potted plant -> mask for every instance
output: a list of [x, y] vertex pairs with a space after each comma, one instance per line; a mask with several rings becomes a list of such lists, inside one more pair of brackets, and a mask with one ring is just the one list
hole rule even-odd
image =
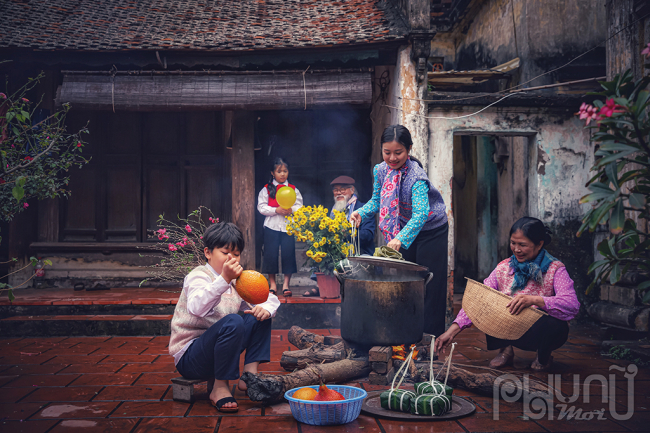
[[348, 221], [344, 212], [333, 211], [334, 218], [330, 218], [328, 209], [321, 205], [302, 207], [290, 216], [286, 217], [288, 221], [286, 233], [308, 244], [309, 248], [306, 254], [308, 258], [307, 264], [315, 270], [320, 294], [324, 298], [337, 298], [340, 294], [340, 286], [338, 281], [333, 275], [333, 271], [337, 263], [347, 257], [350, 247], [347, 241], [351, 232], [351, 225]]

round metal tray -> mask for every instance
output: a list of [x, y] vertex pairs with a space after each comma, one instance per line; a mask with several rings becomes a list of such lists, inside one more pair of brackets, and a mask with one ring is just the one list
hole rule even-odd
[[362, 404], [361, 412], [367, 415], [400, 420], [415, 421], [427, 421], [450, 420], [459, 418], [470, 415], [476, 411], [475, 405], [468, 401], [460, 397], [452, 396], [452, 407], [450, 411], [444, 415], [440, 416], [429, 416], [415, 415], [405, 412], [387, 410], [382, 408], [380, 402], [380, 394], [385, 391], [374, 391], [368, 392], [368, 396]]

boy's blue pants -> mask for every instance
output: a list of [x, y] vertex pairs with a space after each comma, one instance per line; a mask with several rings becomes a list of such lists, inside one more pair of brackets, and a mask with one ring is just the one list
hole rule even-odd
[[187, 379], [217, 380], [232, 380], [239, 379], [239, 361], [241, 353], [246, 349], [245, 364], [253, 362], [270, 362], [271, 319], [260, 322], [251, 315], [247, 314], [242, 317], [236, 314], [230, 314], [215, 323], [190, 345], [176, 366], [179, 373]]

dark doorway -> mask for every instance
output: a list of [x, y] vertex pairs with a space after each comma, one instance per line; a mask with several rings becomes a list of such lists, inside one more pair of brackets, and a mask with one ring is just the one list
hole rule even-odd
[[486, 278], [499, 262], [511, 254], [509, 247], [509, 229], [518, 218], [528, 215], [529, 137], [482, 136], [454, 136], [454, 160], [453, 207], [455, 226], [455, 246], [454, 293], [462, 293], [466, 284], [465, 277], [480, 281]]
[[[276, 157], [280, 156], [286, 159], [290, 165], [289, 182], [295, 185], [301, 192], [305, 205], [322, 205], [331, 209], [333, 199], [330, 183], [334, 178], [343, 175], [351, 176], [355, 179], [360, 201], [366, 202], [372, 194], [372, 177], [370, 160], [372, 143], [369, 110], [342, 109], [338, 110], [276, 111], [257, 112], [258, 119], [256, 127], [256, 155], [255, 159], [256, 179], [256, 191], [259, 192], [270, 179], [271, 164]], [[258, 268], [260, 264], [262, 241], [263, 216], [256, 211], [256, 231], [261, 234], [256, 237], [256, 257]], [[299, 253], [301, 246], [297, 245], [297, 258]]]

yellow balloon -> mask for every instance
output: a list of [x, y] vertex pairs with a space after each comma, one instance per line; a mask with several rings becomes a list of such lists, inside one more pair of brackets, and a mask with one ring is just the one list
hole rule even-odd
[[296, 198], [296, 194], [294, 189], [287, 186], [283, 186], [277, 191], [276, 195], [276, 199], [279, 205], [284, 209], [288, 209], [295, 204]]

